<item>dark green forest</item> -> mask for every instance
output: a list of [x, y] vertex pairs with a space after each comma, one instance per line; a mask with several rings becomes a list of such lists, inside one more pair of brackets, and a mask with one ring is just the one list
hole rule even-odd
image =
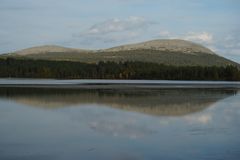
[[85, 63], [80, 62], [60, 61], [34, 60], [26, 59], [5, 58], [7, 59], [0, 59], [0, 77], [25, 78], [44, 78], [67, 79], [138, 79], [161, 80], [213, 80], [240, 81], [240, 70], [235, 66], [230, 66], [232, 65], [222, 67], [218, 66], [175, 66], [146, 62], [111, 62]]

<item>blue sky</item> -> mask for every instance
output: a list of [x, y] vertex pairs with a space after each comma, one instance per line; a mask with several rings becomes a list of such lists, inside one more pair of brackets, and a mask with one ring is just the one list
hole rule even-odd
[[240, 0], [141, 0], [38, 0], [0, 0], [0, 54], [34, 46], [50, 44], [70, 47], [95, 49], [106, 48], [122, 44], [138, 42], [155, 39], [173, 39], [175, 38], [188, 40], [203, 44], [221, 55], [240, 62]]

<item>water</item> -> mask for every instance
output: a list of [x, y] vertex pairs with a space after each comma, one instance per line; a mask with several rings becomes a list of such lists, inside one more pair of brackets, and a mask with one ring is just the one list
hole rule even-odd
[[1, 77], [0, 82], [0, 86], [7, 85], [36, 85], [41, 86], [50, 85], [54, 86], [65, 85], [71, 86], [70, 85], [74, 86], [79, 85], [90, 85], [88, 84], [95, 85], [93, 84], [102, 85], [106, 84], [111, 85], [118, 84], [139, 85], [189, 85], [216, 85], [221, 87], [228, 86], [234, 87], [236, 88], [240, 88], [240, 82], [238, 81], [191, 81], [161, 80], [111, 80], [91, 79], [77, 79], [67, 80], [47, 79], [22, 79], [12, 78], [2, 79]]
[[0, 160], [6, 160], [19, 159], [24, 160], [35, 159], [33, 160], [92, 159], [106, 159], [126, 160], [131, 159], [148, 160], [152, 159], [177, 160], [190, 160], [194, 159], [219, 160], [223, 159], [232, 160], [238, 160], [240, 156], [240, 95], [237, 89], [217, 89], [157, 88], [117, 88], [113, 89], [105, 88], [53, 88], [13, 87], [0, 87]]

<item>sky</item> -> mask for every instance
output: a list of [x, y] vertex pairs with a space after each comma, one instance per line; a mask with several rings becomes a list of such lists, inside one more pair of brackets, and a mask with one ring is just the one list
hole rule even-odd
[[199, 43], [211, 49], [220, 55], [231, 59], [240, 63], [240, 0], [143, 0], [0, 0], [0, 53], [6, 53], [21, 49], [43, 45], [58, 45], [68, 47], [91, 49], [101, 49], [131, 43], [141, 42], [156, 39], [183, 39]]

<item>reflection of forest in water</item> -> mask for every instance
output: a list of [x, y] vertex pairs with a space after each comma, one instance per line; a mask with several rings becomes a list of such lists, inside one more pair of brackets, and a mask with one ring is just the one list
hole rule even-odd
[[78, 105], [91, 104], [106, 105], [106, 106], [129, 111], [139, 112], [152, 115], [162, 115], [175, 116], [184, 115], [200, 111], [210, 106], [220, 100], [236, 94], [238, 90], [230, 89], [61, 89], [53, 88], [49, 89], [45, 88], [0, 88], [0, 98], [6, 98], [22, 104], [35, 107], [39, 107], [49, 109], [53, 109], [61, 107], [65, 107]]

